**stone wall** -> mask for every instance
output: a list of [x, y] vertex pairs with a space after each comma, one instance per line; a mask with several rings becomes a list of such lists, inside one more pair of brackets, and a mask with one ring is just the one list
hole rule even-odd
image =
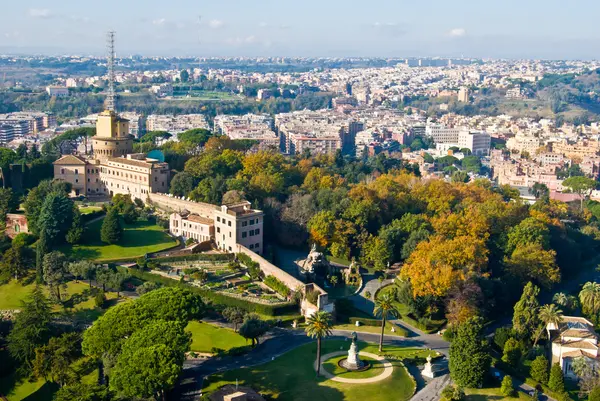
[[148, 193], [148, 198], [152, 204], [159, 208], [169, 212], [180, 212], [184, 210], [187, 210], [192, 213], [197, 214], [202, 217], [210, 219], [214, 219], [214, 212], [221, 209], [217, 206], [200, 202], [188, 201], [158, 193]]
[[262, 272], [264, 273], [265, 277], [270, 275], [273, 276], [285, 284], [290, 290], [295, 291], [299, 288], [304, 288], [305, 284], [288, 273], [264, 259], [259, 255], [239, 244], [237, 246], [237, 252], [245, 254], [251, 258], [254, 262], [258, 263]]

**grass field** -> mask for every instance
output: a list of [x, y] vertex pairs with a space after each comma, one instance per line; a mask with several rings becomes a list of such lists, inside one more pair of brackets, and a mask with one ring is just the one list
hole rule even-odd
[[532, 400], [532, 398], [519, 391], [516, 397], [506, 397], [502, 395], [499, 388], [483, 388], [481, 389], [465, 389], [466, 397], [466, 401], [481, 401], [492, 400], [496, 401], [523, 400]]
[[[333, 327], [336, 330], [343, 330], [361, 332], [371, 333], [381, 335], [381, 327], [371, 326], [362, 325], [357, 327], [357, 326], [350, 324], [340, 324]], [[386, 327], [385, 331], [384, 336], [395, 336], [406, 337], [405, 330], [388, 322], [386, 322]], [[391, 327], [395, 327], [395, 332], [391, 332]]]
[[143, 221], [139, 221], [132, 225], [126, 225], [120, 243], [109, 245], [102, 242], [100, 238], [100, 232], [103, 220], [102, 219], [86, 225], [86, 231], [80, 245], [67, 246], [62, 249], [67, 255], [77, 259], [104, 260], [140, 257], [148, 253], [158, 252], [176, 246], [177, 242], [166, 234], [160, 226]]
[[102, 208], [97, 206], [83, 206], [85, 207], [80, 207], [79, 210], [82, 215], [84, 215], [88, 214], [102, 210]]
[[[350, 384], [333, 382], [322, 377], [316, 379], [313, 364], [316, 358], [316, 343], [311, 343], [299, 347], [270, 362], [259, 366], [220, 373], [210, 376], [205, 380], [203, 392], [209, 394], [226, 384], [234, 384], [237, 379], [240, 385], [249, 386], [273, 399], [280, 401], [292, 400], [297, 401], [376, 401], [389, 400], [392, 393], [395, 400], [407, 400], [411, 398], [415, 389], [415, 384], [407, 372], [399, 362], [391, 361], [394, 366], [394, 371], [391, 377], [373, 384]], [[417, 355], [424, 355], [430, 351], [412, 348], [386, 347], [385, 354], [395, 356], [399, 358]], [[323, 342], [323, 354], [348, 348], [349, 343], [345, 341], [332, 340]], [[359, 348], [363, 351], [378, 354], [376, 345], [361, 343]]]
[[[30, 284], [24, 285], [21, 283], [14, 280], [6, 284], [0, 286], [0, 310], [13, 309], [19, 309], [21, 306], [21, 301], [25, 299], [33, 290], [35, 288], [35, 284]], [[66, 293], [69, 297], [62, 295], [63, 299], [72, 298], [73, 295], [85, 293], [84, 292], [90, 288], [87, 283], [71, 281], [67, 283]], [[78, 310], [95, 309], [94, 299], [91, 296], [89, 299], [73, 304], [73, 309]], [[106, 296], [108, 300], [115, 299], [117, 294], [108, 292], [107, 291]], [[57, 304], [54, 309], [58, 311], [61, 309]], [[47, 294], [48, 293], [47, 288], [43, 287]]]
[[247, 345], [246, 341], [243, 337], [232, 330], [201, 322], [193, 321], [187, 325], [186, 330], [192, 333], [192, 340], [191, 351], [200, 352], [210, 352], [214, 347], [222, 350], [228, 350], [232, 348]]
[[57, 390], [58, 386], [46, 382], [42, 379], [31, 381], [27, 379], [17, 379], [14, 374], [10, 376], [0, 378], [0, 394], [4, 395], [10, 401], [19, 401], [23, 400], [30, 401], [51, 401], [54, 393]]
[[342, 378], [354, 379], [371, 378], [380, 375], [384, 371], [383, 363], [368, 357], [360, 356], [361, 360], [370, 364], [370, 368], [364, 371], [348, 371], [338, 365], [339, 361], [347, 358], [347, 354], [342, 356], [334, 357], [324, 362], [322, 367], [328, 372]]

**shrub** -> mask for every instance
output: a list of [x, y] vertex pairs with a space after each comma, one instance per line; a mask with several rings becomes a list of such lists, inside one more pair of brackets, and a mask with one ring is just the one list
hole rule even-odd
[[104, 308], [106, 301], [106, 297], [104, 291], [101, 290], [97, 292], [94, 298], [95, 303], [96, 307], [103, 308]]
[[502, 361], [514, 367], [517, 366], [522, 356], [522, 350], [521, 345], [516, 339], [511, 338], [506, 341], [503, 352]]
[[510, 338], [514, 337], [514, 332], [512, 328], [508, 327], [501, 327], [497, 329], [496, 329], [493, 340], [494, 340], [494, 344], [498, 347], [498, 349], [503, 351], [505, 346], [505, 344], [508, 340]]
[[351, 317], [349, 320], [350, 324], [355, 325], [357, 321], [362, 325], [374, 327], [381, 327], [381, 320], [364, 318], [360, 318]]
[[306, 300], [312, 304], [316, 306], [317, 306], [320, 293], [317, 291], [308, 291], [306, 294]]
[[183, 261], [183, 262], [190, 261], [210, 261], [215, 262], [219, 261], [224, 262], [233, 260], [234, 254], [195, 254], [191, 255], [185, 255], [153, 258], [160, 263], [176, 262]]
[[371, 295], [370, 291], [366, 291], [365, 293], [365, 297], [368, 299], [371, 299], [372, 293]]
[[502, 394], [503, 395], [507, 397], [511, 397], [515, 394], [515, 390], [513, 384], [513, 382], [511, 376], [507, 375], [503, 378], [501, 385], [501, 389], [500, 390]]
[[269, 287], [274, 290], [281, 295], [288, 298], [291, 292], [289, 288], [282, 282], [275, 277], [270, 275], [264, 279], [264, 283]]
[[548, 369], [548, 360], [542, 355], [535, 358], [535, 360], [531, 363], [530, 374], [533, 379], [543, 384], [547, 384], [549, 376]]
[[548, 382], [548, 387], [552, 390], [559, 393], [564, 392], [564, 381], [562, 369], [558, 363], [554, 363], [550, 371], [550, 374]]
[[445, 329], [443, 333], [443, 338], [448, 342], [452, 342], [456, 333], [454, 328], [451, 326]]
[[454, 385], [447, 385], [442, 391], [442, 399], [448, 401], [463, 401], [465, 398], [465, 394], [463, 390], [460, 386]]

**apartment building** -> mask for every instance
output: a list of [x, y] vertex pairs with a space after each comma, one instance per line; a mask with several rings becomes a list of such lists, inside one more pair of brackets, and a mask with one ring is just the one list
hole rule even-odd
[[181, 237], [185, 240], [191, 239], [195, 240], [199, 243], [210, 241], [214, 238], [214, 220], [187, 212], [175, 213], [170, 215], [170, 233], [175, 236]]
[[461, 149], [466, 148], [470, 149], [473, 155], [480, 156], [485, 156], [489, 155], [491, 144], [491, 137], [488, 133], [480, 131], [475, 131], [463, 130], [459, 133], [458, 140], [458, 147]]
[[440, 124], [427, 124], [425, 130], [425, 135], [433, 139], [434, 143], [458, 143], [459, 135], [462, 129], [463, 128], [449, 128], [444, 125]]
[[69, 95], [69, 88], [65, 87], [53, 86], [47, 86], [46, 91], [50, 97], [68, 97]]
[[182, 132], [193, 129], [210, 129], [208, 124], [204, 115], [200, 114], [190, 114], [186, 115], [149, 115], [146, 120], [146, 129], [148, 132], [153, 131], [165, 131], [175, 135]]
[[214, 214], [215, 224], [215, 240], [218, 247], [223, 250], [230, 252], [236, 250], [236, 244], [240, 244], [258, 254], [262, 254], [263, 248], [263, 224], [264, 214], [261, 210], [252, 209], [250, 202], [245, 201], [237, 204], [227, 205], [223, 205], [220, 210], [215, 210]]

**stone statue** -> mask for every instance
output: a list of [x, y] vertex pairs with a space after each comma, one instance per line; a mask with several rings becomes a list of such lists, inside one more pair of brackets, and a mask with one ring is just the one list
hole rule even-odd
[[359, 359], [359, 352], [357, 342], [358, 340], [356, 332], [352, 332], [352, 340], [351, 345], [348, 351], [348, 355], [347, 359], [340, 362], [342, 367], [348, 370], [359, 370], [365, 368], [365, 363]]
[[434, 378], [436, 372], [434, 372], [433, 367], [431, 363], [432, 359], [430, 355], [428, 355], [426, 359], [427, 361], [422, 371], [422, 376], [429, 378]]

